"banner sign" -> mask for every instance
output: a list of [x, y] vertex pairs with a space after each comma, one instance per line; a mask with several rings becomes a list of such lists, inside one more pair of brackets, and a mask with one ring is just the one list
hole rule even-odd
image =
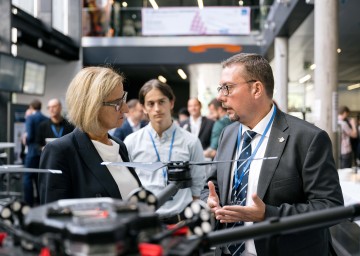
[[249, 35], [251, 30], [250, 25], [250, 15], [251, 9], [248, 7], [206, 7], [201, 9], [197, 7], [178, 7], [176, 8], [161, 8], [157, 9], [147, 8], [142, 8], [142, 35], [147, 36], [190, 35]]

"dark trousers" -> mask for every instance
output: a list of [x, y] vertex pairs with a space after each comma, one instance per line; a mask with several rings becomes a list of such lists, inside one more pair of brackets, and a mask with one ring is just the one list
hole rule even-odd
[[[34, 204], [38, 204], [38, 200], [37, 199], [35, 203], [34, 192], [34, 184], [36, 189], [37, 194], [38, 196], [38, 173], [24, 173], [23, 176], [23, 194], [24, 200], [28, 205], [33, 206]], [[39, 168], [40, 156], [30, 157], [27, 156], [25, 162], [25, 167], [30, 168]]]
[[347, 154], [341, 154], [340, 157], [340, 167], [341, 169], [346, 168], [351, 168], [352, 166], [353, 157], [352, 159], [352, 154], [351, 152]]

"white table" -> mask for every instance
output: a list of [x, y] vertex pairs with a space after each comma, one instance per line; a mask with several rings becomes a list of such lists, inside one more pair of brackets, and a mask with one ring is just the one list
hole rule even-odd
[[[344, 205], [346, 206], [358, 203], [360, 203], [360, 172], [356, 173], [355, 173], [353, 169], [349, 168], [345, 168], [347, 169], [339, 169], [338, 171], [339, 177], [344, 199]], [[354, 222], [360, 226], [360, 220]]]

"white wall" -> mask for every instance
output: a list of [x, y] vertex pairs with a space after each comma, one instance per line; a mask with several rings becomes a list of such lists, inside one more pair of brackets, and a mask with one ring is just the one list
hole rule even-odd
[[82, 61], [76, 61], [63, 64], [47, 64], [46, 82], [45, 93], [43, 96], [34, 95], [16, 94], [13, 95], [13, 103], [22, 104], [28, 104], [34, 99], [39, 99], [42, 103], [42, 113], [47, 114], [46, 106], [48, 101], [53, 98], [59, 98], [63, 104], [63, 109], [66, 113], [65, 98], [65, 94], [68, 86], [70, 82], [75, 75], [82, 67]]

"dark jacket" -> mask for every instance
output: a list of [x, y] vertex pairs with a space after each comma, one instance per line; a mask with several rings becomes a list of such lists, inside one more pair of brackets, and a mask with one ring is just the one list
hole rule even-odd
[[[57, 169], [62, 171], [62, 174], [46, 174], [40, 175], [39, 181], [40, 191], [40, 203], [42, 204], [62, 199], [80, 198], [101, 197], [109, 197], [119, 199], [123, 198], [116, 183], [107, 167], [101, 164], [103, 161], [87, 134], [76, 128], [73, 132], [58, 139], [46, 145], [41, 156], [40, 164], [40, 168], [49, 169]], [[124, 143], [115, 138], [110, 137], [120, 145], [119, 153], [125, 163], [129, 161], [127, 149]], [[141, 183], [133, 168], [128, 168], [139, 184], [141, 187]]]
[[[309, 123], [277, 110], [271, 130], [269, 139], [265, 153], [265, 157], [276, 156], [276, 160], [264, 160], [260, 172], [257, 189], [257, 193], [266, 205], [265, 218], [290, 216], [343, 205], [343, 198], [337, 171], [332, 153], [332, 147], [330, 139], [326, 132]], [[310, 230], [279, 236], [273, 249], [280, 256], [296, 255], [300, 256], [315, 255], [328, 256], [331, 239], [328, 228], [320, 228], [315, 230]], [[219, 197], [221, 206], [228, 204], [228, 194], [232, 183], [231, 170], [232, 162], [213, 164], [209, 180], [213, 181]], [[220, 137], [217, 154], [214, 160], [231, 160], [236, 150], [237, 137], [239, 121], [225, 127]], [[256, 239], [255, 244], [258, 256], [264, 256], [271, 255], [271, 251], [269, 251], [265, 239]], [[201, 199], [206, 201], [209, 193], [207, 184], [201, 194]], [[220, 246], [216, 254], [219, 255]]]
[[[210, 145], [211, 138], [211, 134], [214, 123], [214, 121], [203, 116], [200, 118], [202, 118], [201, 125], [198, 137], [201, 143], [204, 150], [208, 148]], [[190, 119], [188, 119], [180, 123], [180, 126], [189, 131], [190, 132], [191, 132]]]
[[[133, 133], [132, 127], [131, 126], [127, 118], [122, 125], [122, 126], [116, 129], [113, 135], [113, 136], [118, 138], [122, 141], [124, 141], [124, 140], [129, 134]], [[147, 125], [148, 122], [144, 121], [141, 121], [140, 124], [140, 128], [142, 128]]]

